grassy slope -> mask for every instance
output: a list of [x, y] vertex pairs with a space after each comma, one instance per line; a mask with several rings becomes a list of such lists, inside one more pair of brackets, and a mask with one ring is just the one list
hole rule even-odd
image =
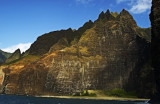
[[25, 65], [35, 61], [39, 59], [40, 57], [41, 56], [30, 55], [26, 56], [16, 60], [9, 63], [3, 65], [17, 65], [21, 64]]

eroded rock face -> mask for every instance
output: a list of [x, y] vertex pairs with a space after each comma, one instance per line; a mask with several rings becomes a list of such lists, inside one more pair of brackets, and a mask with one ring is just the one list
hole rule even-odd
[[[145, 38], [139, 37], [143, 34], [147, 35], [144, 31], [139, 32], [139, 28], [131, 15], [124, 9], [118, 16], [112, 16], [108, 10], [106, 13], [101, 13], [98, 20], [94, 24], [90, 21], [87, 23], [93, 24], [91, 28], [86, 30], [81, 36], [82, 37], [77, 36], [78, 41], [73, 44], [62, 49], [55, 50], [57, 49], [54, 47], [60, 46], [65, 42], [67, 45], [66, 38], [61, 38], [57, 43], [52, 46], [50, 54], [42, 57], [37, 61], [23, 67], [19, 73], [10, 74], [13, 72], [11, 70], [8, 81], [5, 89], [7, 89], [5, 93], [10, 94], [14, 93], [19, 94], [23, 94], [38, 95], [43, 94], [66, 95], [71, 95], [75, 92], [84, 91], [82, 90], [90, 89], [94, 90], [95, 89], [108, 90], [116, 88], [122, 88], [128, 91], [138, 90], [137, 89], [140, 68], [148, 57], [149, 43]], [[66, 31], [71, 31], [70, 29]], [[124, 21], [127, 20], [128, 22]]]

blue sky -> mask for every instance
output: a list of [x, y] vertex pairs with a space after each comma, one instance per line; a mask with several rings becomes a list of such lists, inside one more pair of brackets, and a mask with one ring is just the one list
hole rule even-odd
[[151, 6], [151, 0], [0, 0], [0, 49], [2, 49], [5, 51], [12, 52], [19, 48], [23, 51], [25, 51], [37, 38], [39, 36], [45, 33], [52, 31], [71, 28], [76, 29], [77, 29], [89, 20], [95, 21], [102, 10], [103, 11], [105, 12], [108, 8], [111, 11], [115, 12], [115, 11], [119, 12], [124, 8], [130, 12], [133, 16], [137, 23], [139, 27], [150, 27], [149, 15]]

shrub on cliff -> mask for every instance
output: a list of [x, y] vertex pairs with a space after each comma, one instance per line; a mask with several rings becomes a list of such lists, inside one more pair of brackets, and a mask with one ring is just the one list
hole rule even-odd
[[113, 89], [110, 93], [111, 96], [115, 96], [120, 97], [125, 96], [127, 94], [124, 90], [119, 88], [114, 88], [116, 89]]
[[88, 90], [84, 90], [83, 92], [77, 92], [72, 95], [75, 96], [85, 96], [96, 97], [97, 96], [96, 93], [89, 93]]

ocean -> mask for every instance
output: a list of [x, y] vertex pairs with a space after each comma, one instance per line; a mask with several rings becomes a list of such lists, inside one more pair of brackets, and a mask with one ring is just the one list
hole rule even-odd
[[125, 101], [109, 100], [102, 100], [86, 99], [69, 99], [63, 98], [43, 97], [39, 97], [25, 96], [9, 95], [0, 95], [0, 104], [149, 104], [144, 102], [145, 101]]

